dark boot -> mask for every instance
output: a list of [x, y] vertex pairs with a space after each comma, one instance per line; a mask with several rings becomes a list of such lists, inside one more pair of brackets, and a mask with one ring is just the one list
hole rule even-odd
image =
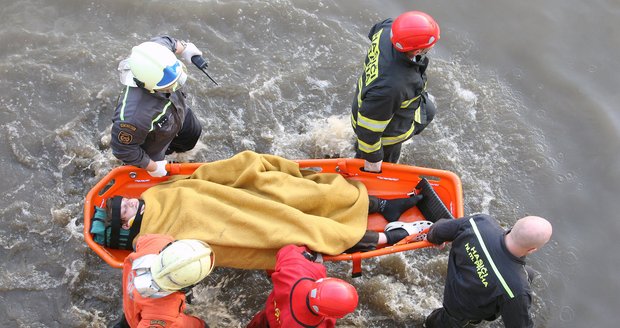
[[413, 195], [407, 198], [391, 199], [389, 200], [378, 198], [374, 196], [369, 196], [369, 213], [378, 213], [382, 214], [387, 221], [392, 222], [397, 221], [403, 213], [409, 209], [417, 204], [423, 197], [422, 195]]

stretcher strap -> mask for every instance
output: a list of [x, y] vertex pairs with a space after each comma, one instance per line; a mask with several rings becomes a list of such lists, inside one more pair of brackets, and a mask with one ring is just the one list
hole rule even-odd
[[352, 257], [352, 278], [359, 277], [362, 275], [362, 270], [361, 263], [362, 259], [361, 254], [360, 252], [356, 252], [351, 255]]
[[133, 250], [133, 240], [139, 233], [141, 226], [143, 214], [142, 209], [143, 205], [144, 207], [144, 202], [143, 200], [139, 200], [139, 205], [137, 209], [137, 213], [133, 223], [130, 228], [129, 235], [127, 239], [127, 244], [125, 248], [129, 250]]
[[121, 222], [121, 209], [122, 197], [116, 196], [110, 199], [112, 211], [110, 240], [109, 247], [115, 249], [119, 249], [120, 238]]

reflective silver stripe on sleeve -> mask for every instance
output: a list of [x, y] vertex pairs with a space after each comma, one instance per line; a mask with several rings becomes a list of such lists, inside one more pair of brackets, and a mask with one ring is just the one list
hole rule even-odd
[[377, 151], [381, 149], [381, 141], [379, 141], [372, 145], [364, 142], [358, 138], [357, 140], [358, 142], [358, 147], [362, 152], [367, 153], [371, 153]]
[[172, 103], [169, 100], [168, 102], [164, 107], [162, 113], [157, 116], [151, 123], [151, 126], [149, 132], [152, 131], [153, 131], [155, 122], [156, 122], [166, 113], [167, 109]]
[[120, 120], [123, 121], [124, 121], [124, 112], [126, 105], [126, 101], [128, 96], [129, 90], [129, 86], [126, 86], [125, 93], [125, 94], [123, 98], [120, 114]]
[[391, 119], [387, 120], [376, 120], [368, 118], [364, 116], [358, 111], [357, 116], [357, 125], [373, 132], [383, 132], [386, 128], [389, 123], [390, 123]]

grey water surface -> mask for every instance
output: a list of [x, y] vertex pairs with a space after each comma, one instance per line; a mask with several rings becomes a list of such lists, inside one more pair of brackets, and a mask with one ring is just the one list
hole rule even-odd
[[[441, 39], [431, 54], [428, 89], [435, 99], [439, 112], [429, 128], [404, 146], [401, 163], [444, 169], [457, 173], [462, 178], [466, 214], [484, 212], [496, 216], [506, 227], [525, 214], [545, 216], [555, 227], [552, 241], [528, 261], [542, 275], [534, 284], [533, 314], [536, 327], [617, 327], [620, 287], [619, 221], [620, 159], [620, 60], [620, 2], [607, 0], [492, 1], [484, 0], [456, 1], [284, 0], [262, 1], [189, 0], [163, 1], [0, 0], [0, 323], [1, 327], [105, 327], [121, 313], [121, 272], [106, 265], [84, 244], [82, 210], [84, 196], [99, 179], [120, 163], [113, 158], [109, 146], [111, 117], [121, 88], [115, 67], [135, 45], [161, 33], [192, 41], [203, 50], [218, 87], [192, 66], [187, 87], [191, 104], [205, 127], [197, 149], [170, 159], [201, 162], [223, 159], [246, 149], [298, 159], [331, 156], [351, 157], [353, 135], [347, 120], [354, 87], [368, 44], [367, 31], [376, 22], [408, 10], [423, 10], [435, 17], [441, 27]], [[441, 304], [448, 249], [426, 249], [365, 261], [363, 278], [350, 279], [348, 263], [328, 264], [330, 275], [350, 280], [360, 291], [360, 307], [338, 323], [338, 327], [420, 327], [424, 317]], [[271, 286], [263, 272], [218, 269], [198, 287], [191, 312], [206, 319], [212, 327], [243, 327], [262, 306]], [[501, 321], [480, 327], [502, 327]]]

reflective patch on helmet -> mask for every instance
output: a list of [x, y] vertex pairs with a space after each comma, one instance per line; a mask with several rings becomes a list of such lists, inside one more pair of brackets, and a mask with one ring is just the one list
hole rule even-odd
[[132, 142], [133, 138], [133, 136], [129, 133], [125, 131], [121, 131], [118, 135], [117, 137], [120, 143], [125, 144], [129, 144]]
[[128, 129], [135, 132], [137, 129], [138, 128], [133, 125], [126, 123], [121, 123], [119, 124], [120, 128], [127, 129]]
[[435, 37], [433, 36], [432, 35], [429, 39], [428, 44], [431, 44], [435, 41]]
[[398, 42], [394, 44], [397, 48], [402, 50], [403, 48], [403, 46]]
[[175, 81], [178, 78], [182, 71], [182, 67], [180, 62], [177, 60], [173, 65], [167, 66], [163, 69], [163, 76], [161, 80], [157, 83], [157, 87], [164, 87], [169, 85]]

